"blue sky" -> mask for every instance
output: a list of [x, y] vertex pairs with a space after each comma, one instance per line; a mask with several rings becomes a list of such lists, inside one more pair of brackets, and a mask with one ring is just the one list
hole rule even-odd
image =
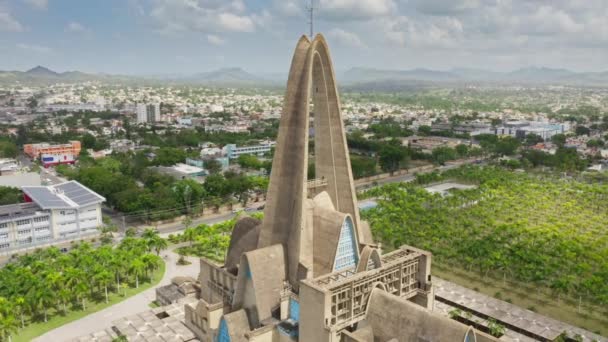
[[[306, 0], [0, 0], [0, 70], [25, 70], [37, 65], [43, 65], [58, 71], [72, 70], [127, 74], [165, 74], [202, 72], [225, 67], [242, 67], [253, 73], [287, 72], [293, 48], [300, 35], [307, 32]], [[605, 0], [316, 0], [318, 14], [315, 27], [327, 36], [337, 68], [341, 70], [357, 66], [391, 69], [427, 68], [444, 70], [457, 67], [508, 70], [531, 66], [544, 66], [582, 71], [607, 71], [608, 66], [608, 4]]]

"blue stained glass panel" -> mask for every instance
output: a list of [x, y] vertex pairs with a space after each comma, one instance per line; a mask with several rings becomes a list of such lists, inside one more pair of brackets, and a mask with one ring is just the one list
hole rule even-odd
[[342, 225], [334, 265], [334, 271], [338, 271], [350, 268], [355, 267], [358, 261], [358, 256], [353, 222], [350, 217], [347, 217]]

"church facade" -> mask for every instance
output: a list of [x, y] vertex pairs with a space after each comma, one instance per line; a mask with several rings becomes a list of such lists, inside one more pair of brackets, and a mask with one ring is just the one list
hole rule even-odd
[[[385, 254], [373, 240], [368, 224], [359, 217], [355, 191], [336, 83], [328, 46], [323, 36], [318, 35], [311, 41], [305, 36], [299, 40], [292, 61], [272, 169], [263, 220], [245, 217], [236, 223], [224, 264], [218, 264], [206, 259], [201, 259], [199, 278], [200, 288], [196, 301], [185, 305], [185, 325], [202, 341], [262, 341], [267, 342], [290, 341], [495, 341], [493, 337], [476, 331], [465, 325], [432, 312], [434, 298], [431, 271], [432, 255], [428, 252], [407, 245]], [[306, 179], [310, 155], [314, 155], [316, 179]], [[314, 131], [314, 151], [309, 151], [309, 135]]]

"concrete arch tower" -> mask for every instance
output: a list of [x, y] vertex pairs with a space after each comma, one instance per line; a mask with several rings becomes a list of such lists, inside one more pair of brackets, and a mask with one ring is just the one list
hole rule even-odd
[[315, 156], [316, 180], [328, 194], [336, 211], [351, 215], [354, 224], [358, 242], [362, 242], [361, 224], [356, 202], [355, 191], [336, 81], [328, 46], [322, 35], [317, 35], [312, 42], [305, 35], [299, 39], [291, 64], [273, 164], [271, 173], [264, 219], [258, 242], [259, 248], [279, 244], [285, 245], [289, 282], [295, 284], [298, 280], [306, 277], [306, 269], [302, 265], [312, 252], [308, 241], [313, 232], [306, 232], [306, 199], [310, 197], [309, 188], [310, 183], [307, 179], [308, 161], [310, 102], [314, 105]]

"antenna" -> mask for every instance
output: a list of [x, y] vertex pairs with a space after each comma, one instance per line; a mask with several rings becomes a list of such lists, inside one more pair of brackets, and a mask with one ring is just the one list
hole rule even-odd
[[313, 39], [314, 37], [314, 13], [317, 8], [316, 8], [314, 4], [314, 0], [310, 0], [310, 4], [306, 7], [306, 9], [309, 13], [309, 20], [308, 24], [310, 25], [310, 38]]

